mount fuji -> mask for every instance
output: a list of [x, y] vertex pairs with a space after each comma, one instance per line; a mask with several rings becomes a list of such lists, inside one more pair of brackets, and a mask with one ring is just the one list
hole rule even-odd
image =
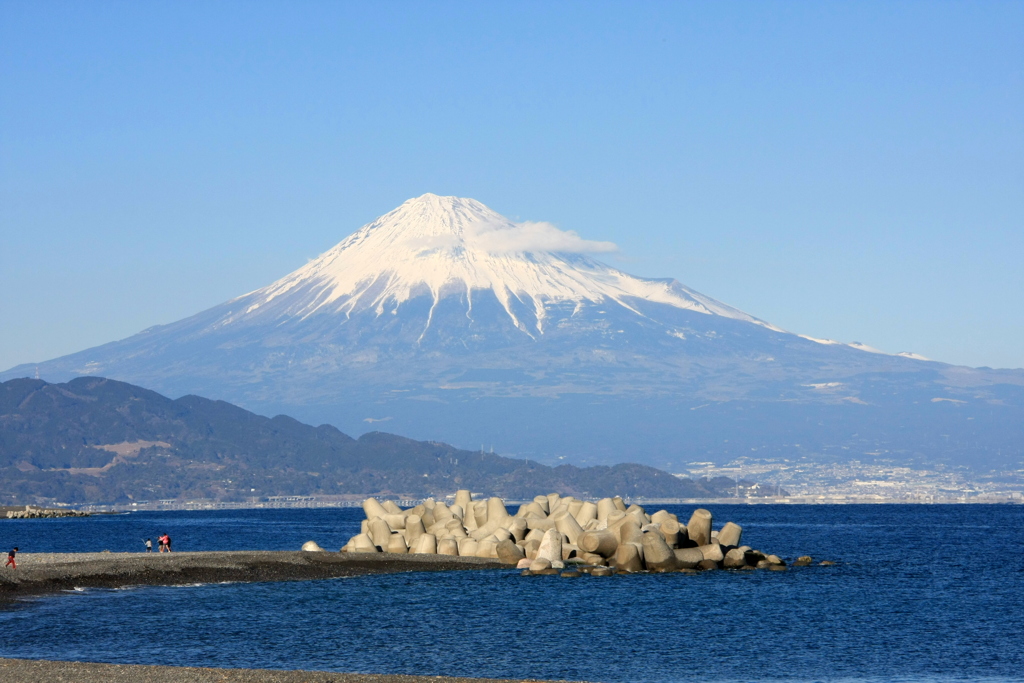
[[812, 456], [835, 459], [881, 457], [904, 463], [943, 463], [985, 470], [1021, 468], [1024, 460], [1024, 370], [973, 369], [793, 334], [668, 279], [642, 279], [619, 271], [590, 256], [615, 248], [542, 223], [514, 223], [475, 200], [427, 194], [409, 201], [365, 226], [316, 259], [274, 283], [177, 322], [147, 329], [129, 338], [42, 363], [22, 365], [0, 374], [0, 380], [35, 375], [56, 383], [86, 374], [131, 382], [173, 396], [195, 394], [229, 401], [262, 414], [285, 413], [307, 422], [326, 422], [355, 435], [380, 428], [414, 438], [442, 440], [463, 447], [483, 447], [540, 460], [598, 464], [631, 461], [672, 469], [688, 462]]

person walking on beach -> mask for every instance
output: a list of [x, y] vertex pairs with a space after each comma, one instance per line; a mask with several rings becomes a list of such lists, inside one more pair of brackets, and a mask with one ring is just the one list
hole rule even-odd
[[9, 551], [8, 558], [5, 567], [10, 565], [12, 569], [16, 570], [16, 565], [15, 556], [19, 549], [18, 547], [14, 547], [13, 549]]
[[144, 541], [145, 547], [146, 548], [145, 552], [150, 553], [152, 552], [152, 542], [150, 538], [146, 538]]
[[164, 537], [164, 541], [167, 552], [171, 552], [171, 539], [169, 535], [165, 533]]

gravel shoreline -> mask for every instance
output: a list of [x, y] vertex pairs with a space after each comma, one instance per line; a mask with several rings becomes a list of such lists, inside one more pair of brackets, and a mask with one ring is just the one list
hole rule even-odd
[[288, 551], [226, 551], [220, 552], [130, 553], [18, 553], [16, 571], [9, 568], [0, 571], [0, 607], [19, 598], [80, 588], [113, 588], [141, 585], [177, 585], [197, 583], [286, 581], [323, 579], [357, 575], [414, 571], [438, 571], [501, 568], [502, 564], [490, 559], [430, 555], [376, 554]]
[[371, 674], [351, 674], [317, 671], [290, 671], [247, 669], [232, 669], [110, 664], [0, 658], [0, 679], [6, 683], [41, 683], [58, 682], [93, 683], [145, 681], [151, 683], [411, 683], [544, 683], [535, 679], [487, 679], [438, 676], [422, 676]]

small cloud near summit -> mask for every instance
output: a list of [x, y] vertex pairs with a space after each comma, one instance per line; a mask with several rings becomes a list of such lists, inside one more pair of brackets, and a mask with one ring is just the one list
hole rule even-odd
[[493, 227], [489, 225], [480, 226], [471, 237], [474, 246], [492, 253], [537, 252], [589, 253], [606, 253], [618, 251], [618, 246], [612, 242], [587, 240], [582, 238], [574, 231], [564, 231], [547, 222], [528, 222], [516, 223], [513, 227]]

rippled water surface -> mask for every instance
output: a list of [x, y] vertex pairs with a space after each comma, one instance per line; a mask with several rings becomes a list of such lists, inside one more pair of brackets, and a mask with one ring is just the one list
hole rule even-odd
[[[793, 568], [786, 572], [725, 572], [597, 578], [521, 577], [513, 570], [404, 574], [276, 584], [235, 584], [84, 591], [31, 600], [0, 613], [0, 656], [205, 666], [323, 669], [358, 672], [656, 682], [703, 680], [1024, 680], [1024, 506], [715, 506], [716, 526], [729, 519], [744, 526], [744, 543], [791, 558], [802, 553], [839, 562], [835, 567]], [[141, 537], [170, 532], [178, 549], [294, 549], [307, 539], [335, 548], [358, 529], [361, 510], [277, 510], [140, 514], [69, 520], [29, 520], [0, 524], [1, 542], [39, 551], [138, 549]], [[691, 508], [669, 508], [687, 517]]]

